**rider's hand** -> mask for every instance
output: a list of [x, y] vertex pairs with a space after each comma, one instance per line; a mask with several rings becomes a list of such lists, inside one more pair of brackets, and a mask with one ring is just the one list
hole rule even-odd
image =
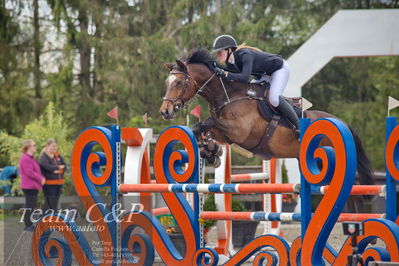
[[224, 78], [226, 78], [226, 75], [224, 70], [218, 67], [215, 67], [215, 70], [216, 76]]

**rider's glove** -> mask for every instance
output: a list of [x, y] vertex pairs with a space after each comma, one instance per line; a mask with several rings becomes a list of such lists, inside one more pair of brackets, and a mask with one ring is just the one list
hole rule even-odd
[[215, 70], [216, 76], [223, 78], [226, 78], [226, 75], [224, 70], [218, 67], [215, 67]]

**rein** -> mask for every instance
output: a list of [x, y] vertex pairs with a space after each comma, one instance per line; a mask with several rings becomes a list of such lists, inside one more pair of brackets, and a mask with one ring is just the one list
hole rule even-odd
[[198, 94], [202, 92], [205, 87], [213, 78], [216, 74], [215, 72], [200, 88], [200, 90], [199, 88], [196, 94]]
[[219, 77], [219, 79], [223, 88], [224, 92], [228, 102], [229, 104], [231, 102], [226, 90], [224, 83], [221, 77]]

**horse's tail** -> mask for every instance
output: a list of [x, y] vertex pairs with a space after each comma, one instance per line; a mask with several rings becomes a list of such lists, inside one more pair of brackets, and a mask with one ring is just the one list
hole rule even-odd
[[349, 128], [353, 136], [355, 143], [357, 155], [357, 170], [359, 181], [361, 185], [371, 185], [375, 184], [375, 176], [374, 176], [370, 161], [365, 150], [364, 149], [363, 145], [358, 135], [352, 127], [348, 125]]

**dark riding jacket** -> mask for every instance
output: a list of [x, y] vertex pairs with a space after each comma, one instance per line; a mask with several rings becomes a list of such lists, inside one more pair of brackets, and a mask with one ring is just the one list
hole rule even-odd
[[234, 64], [226, 63], [226, 69], [228, 72], [227, 76], [227, 80], [237, 81], [243, 83], [248, 83], [250, 76], [253, 75], [257, 78], [259, 78], [265, 74], [270, 75], [283, 66], [283, 60], [282, 56], [252, 49], [244, 48], [237, 50], [233, 53], [234, 59]]

